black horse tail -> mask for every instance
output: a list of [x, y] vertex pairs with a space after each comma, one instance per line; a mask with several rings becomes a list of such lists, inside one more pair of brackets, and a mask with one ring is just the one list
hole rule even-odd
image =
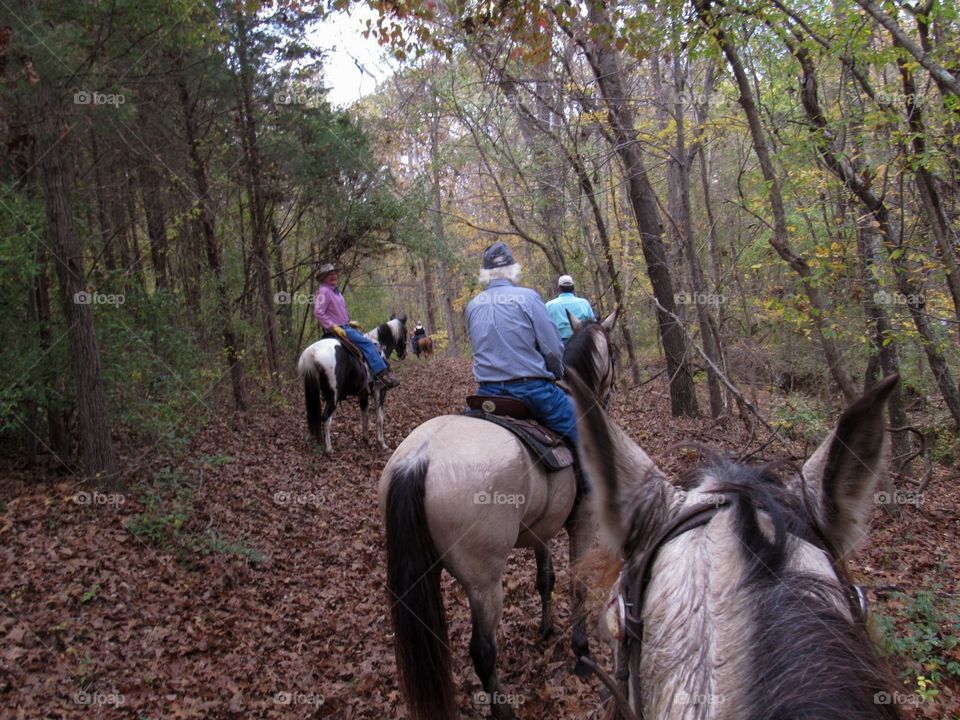
[[386, 505], [386, 531], [388, 594], [395, 638], [395, 654], [401, 685], [405, 694], [412, 720], [445, 720], [457, 716], [450, 666], [447, 625], [440, 584], [441, 569], [438, 553], [430, 536], [424, 504], [426, 478], [428, 463], [426, 458], [400, 463], [391, 473]]
[[313, 359], [309, 358], [302, 360], [298, 369], [304, 381], [304, 393], [309, 431], [319, 444], [323, 444], [322, 431], [321, 396], [322, 384], [327, 383], [326, 377], [322, 374], [321, 369]]

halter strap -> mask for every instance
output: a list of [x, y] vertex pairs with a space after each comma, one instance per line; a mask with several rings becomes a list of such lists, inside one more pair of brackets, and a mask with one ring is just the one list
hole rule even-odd
[[605, 673], [596, 673], [612, 692], [621, 716], [631, 720], [643, 720], [643, 705], [639, 685], [637, 689], [637, 712], [629, 706], [629, 663], [630, 647], [635, 641], [638, 645], [642, 642], [643, 626], [642, 614], [646, 587], [649, 582], [653, 564], [659, 551], [662, 546], [690, 530], [704, 526], [715, 516], [720, 509], [730, 504], [731, 499], [728, 493], [719, 493], [712, 497], [710, 504], [698, 503], [680, 512], [644, 552], [628, 561], [621, 573], [618, 583], [618, 597], [622, 599], [625, 593], [630, 593], [624, 604], [623, 635], [617, 649], [617, 660], [616, 687]]
[[[595, 667], [596, 674], [612, 693], [621, 717], [631, 720], [644, 720], [642, 690], [638, 682], [636, 689], [636, 712], [629, 706], [629, 666], [631, 645], [641, 645], [643, 633], [643, 612], [646, 590], [650, 580], [654, 562], [660, 549], [666, 544], [689, 531], [707, 525], [720, 509], [730, 505], [736, 492], [727, 492], [712, 494], [710, 503], [699, 503], [683, 510], [670, 522], [644, 552], [629, 559], [620, 574], [617, 587], [617, 599], [622, 617], [623, 632], [617, 647], [617, 669], [615, 681]], [[844, 576], [837, 571], [836, 564], [832, 563], [849, 602], [854, 619], [866, 622], [869, 612], [866, 595], [861, 587], [851, 582], [842, 580]]]

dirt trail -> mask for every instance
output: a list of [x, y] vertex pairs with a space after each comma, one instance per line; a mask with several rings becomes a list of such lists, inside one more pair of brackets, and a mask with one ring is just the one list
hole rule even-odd
[[[36, 471], [4, 467], [0, 479], [0, 716], [20, 718], [405, 718], [396, 683], [385, 589], [383, 540], [376, 499], [377, 481], [390, 451], [360, 442], [357, 404], [345, 405], [335, 417], [333, 457], [323, 457], [306, 437], [299, 386], [291, 385], [282, 404], [261, 405], [244, 418], [231, 416], [205, 427], [176, 464], [153, 459], [138, 479], [158, 478], [119, 498], [94, 495], [59, 477], [38, 478]], [[505, 613], [499, 631], [501, 683], [518, 700], [520, 717], [589, 718], [599, 705], [599, 683], [581, 681], [570, 673], [567, 547], [563, 539], [556, 541], [558, 634], [545, 643], [537, 639], [538, 608], [532, 554], [515, 552], [505, 579]], [[889, 585], [911, 590], [933, 572], [947, 584], [956, 582], [957, 500], [937, 490], [937, 501], [924, 507], [925, 514], [879, 521], [872, 547], [859, 557], [859, 568], [868, 569], [874, 597], [887, 598]], [[414, 426], [438, 414], [460, 411], [463, 397], [473, 389], [468, 361], [436, 358], [429, 366], [412, 358], [398, 365], [403, 384], [388, 397], [387, 442], [393, 449]], [[680, 461], [664, 454], [665, 447], [684, 436], [735, 447], [740, 437], [698, 421], [664, 422], [668, 405], [662, 391], [651, 386], [619, 403], [614, 415], [653, 456], [669, 465]], [[464, 594], [446, 577], [445, 586], [459, 702], [464, 719], [486, 716], [469, 659], [469, 612]], [[932, 711], [947, 708], [957, 696], [948, 686]], [[128, 448], [128, 463], [143, 449]]]

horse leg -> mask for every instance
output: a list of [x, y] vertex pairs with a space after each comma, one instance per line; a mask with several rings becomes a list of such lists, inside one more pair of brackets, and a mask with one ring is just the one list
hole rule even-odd
[[369, 444], [368, 419], [369, 396], [360, 395], [359, 399], [360, 413], [361, 418], [362, 434], [363, 440], [365, 444]]
[[542, 603], [541, 621], [539, 630], [541, 638], [545, 639], [553, 633], [554, 627], [552, 611], [554, 606], [552, 597], [556, 579], [549, 545], [544, 542], [534, 548], [537, 565], [536, 587], [540, 595]]
[[578, 498], [577, 504], [566, 524], [566, 528], [569, 540], [569, 559], [571, 571], [571, 586], [573, 621], [573, 630], [571, 644], [576, 659], [575, 672], [581, 679], [589, 676], [593, 670], [580, 658], [590, 657], [589, 644], [586, 625], [586, 613], [584, 609], [586, 586], [577, 573], [578, 562], [595, 541], [595, 526], [593, 518], [592, 504], [588, 496]]
[[385, 439], [384, 432], [385, 412], [384, 405], [386, 390], [382, 388], [374, 391], [374, 400], [376, 409], [377, 438], [379, 443], [384, 449], [388, 449]]
[[331, 430], [332, 422], [332, 418], [336, 405], [336, 401], [332, 400], [325, 403], [322, 419], [324, 438], [324, 443], [325, 453], [332, 453]]
[[500, 687], [496, 671], [496, 630], [501, 617], [503, 606], [503, 588], [500, 578], [488, 585], [468, 589], [472, 623], [472, 634], [470, 644], [470, 653], [477, 673], [487, 697], [492, 715], [497, 720], [514, 720], [515, 716], [512, 708]]

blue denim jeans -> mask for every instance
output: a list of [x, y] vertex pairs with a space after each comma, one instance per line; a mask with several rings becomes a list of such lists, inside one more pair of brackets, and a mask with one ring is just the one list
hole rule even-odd
[[347, 337], [363, 354], [374, 375], [378, 374], [382, 371], [388, 367], [377, 350], [376, 344], [368, 337], [351, 326], [343, 326], [343, 328]]
[[532, 381], [501, 383], [479, 383], [477, 394], [483, 396], [506, 396], [522, 400], [530, 410], [532, 417], [543, 425], [559, 433], [576, 445], [578, 440], [574, 405], [569, 397], [554, 383], [544, 380], [530, 380]]

